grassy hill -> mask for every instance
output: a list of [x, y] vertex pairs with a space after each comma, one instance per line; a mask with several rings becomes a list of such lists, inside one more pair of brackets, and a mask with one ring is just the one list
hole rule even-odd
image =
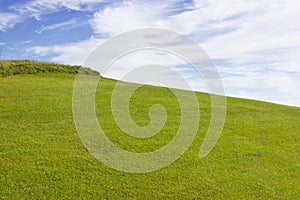
[[[300, 199], [300, 108], [291, 107], [256, 101], [233, 98], [227, 98], [227, 115], [225, 125], [221, 136], [213, 151], [205, 158], [199, 160], [198, 153], [209, 124], [210, 110], [210, 100], [207, 94], [198, 93], [201, 115], [200, 129], [192, 145], [182, 157], [169, 166], [161, 170], [145, 174], [130, 174], [114, 170], [101, 163], [88, 153], [78, 136], [74, 125], [72, 113], [72, 92], [75, 76], [71, 68], [61, 68], [65, 69], [59, 73], [39, 73], [32, 75], [24, 74], [5, 77], [0, 77], [0, 192], [0, 199], [146, 199]], [[121, 132], [114, 122], [110, 108], [110, 96], [116, 81], [108, 79], [101, 79], [96, 97], [97, 107], [97, 115], [106, 134], [114, 143], [127, 150], [138, 152], [146, 152], [161, 148], [171, 140], [179, 125], [180, 113], [178, 103], [175, 97], [167, 88], [144, 86], [137, 90], [131, 100], [131, 114], [137, 124], [144, 125], [149, 123], [148, 110], [151, 105], [158, 103], [164, 105], [168, 113], [168, 121], [162, 132], [150, 139], [138, 139], [130, 137]]]

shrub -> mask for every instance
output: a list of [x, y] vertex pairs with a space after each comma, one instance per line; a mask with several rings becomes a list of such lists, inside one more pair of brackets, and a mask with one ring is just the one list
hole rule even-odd
[[26, 60], [1, 60], [0, 63], [0, 74], [4, 77], [6, 77], [10, 75], [22, 74], [26, 74], [47, 73], [65, 73], [76, 74], [78, 73], [80, 68], [83, 73], [89, 75], [99, 75], [99, 73], [88, 68], [81, 68], [81, 66], [75, 66], [58, 64], [54, 63], [42, 62]]

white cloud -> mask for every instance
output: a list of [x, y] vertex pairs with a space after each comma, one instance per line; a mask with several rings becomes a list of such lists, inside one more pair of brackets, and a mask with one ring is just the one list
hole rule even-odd
[[51, 61], [56, 62], [75, 65], [79, 65], [83, 64], [85, 60], [88, 56], [97, 46], [103, 42], [103, 40], [94, 38], [84, 41], [76, 42], [63, 45], [43, 46], [37, 46], [29, 48], [25, 51], [28, 56], [34, 56], [34, 59], [38, 59], [43, 57], [45, 56], [54, 55], [56, 56], [53, 56]]
[[23, 44], [29, 44], [33, 42], [33, 40], [26, 40], [21, 42]]
[[94, 29], [95, 34], [108, 34], [111, 36], [124, 32], [140, 28], [157, 27], [163, 27], [164, 23], [170, 11], [176, 11], [176, 2], [168, 0], [170, 1], [159, 2], [161, 1], [126, 1], [121, 4], [112, 5], [107, 7], [100, 11], [95, 13], [93, 18], [91, 21], [92, 28]]
[[257, 7], [246, 17], [241, 17], [242, 22], [234, 31], [224, 34], [220, 34], [216, 37], [203, 43], [208, 51], [211, 51], [212, 56], [216, 58], [232, 58], [255, 52], [267, 51], [269, 50], [275, 51], [284, 48], [290, 48], [299, 47], [300, 41], [300, 25], [292, 22], [296, 19], [300, 17], [300, 5], [293, 5], [293, 3], [287, 4], [291, 1], [285, 1], [281, 3], [286, 6], [276, 7], [269, 7], [262, 4], [259, 9]]
[[0, 13], [0, 31], [5, 31], [14, 27], [16, 24], [26, 20], [27, 19], [33, 17], [37, 20], [40, 20], [42, 16], [51, 13], [56, 12], [62, 9], [66, 9], [78, 11], [84, 11], [98, 9], [96, 5], [100, 4], [106, 0], [51, 0], [53, 1], [45, 0], [33, 0], [26, 3], [18, 3], [14, 4], [8, 8], [11, 12]]
[[37, 30], [36, 31], [37, 33], [41, 33], [46, 31], [57, 30], [68, 30], [75, 26], [73, 25], [78, 25], [78, 23], [76, 19], [71, 19], [60, 23], [54, 24], [47, 26], [43, 26]]
[[8, 29], [13, 28], [15, 24], [20, 23], [18, 22], [22, 21], [22, 17], [20, 15], [12, 13], [0, 13], [0, 31], [4, 32], [5, 31]]
[[18, 4], [11, 6], [10, 9], [24, 16], [27, 16], [34, 17], [38, 20], [40, 19], [42, 15], [58, 11], [59, 10], [64, 8], [67, 9], [79, 11], [90, 10], [92, 10], [94, 5], [103, 2], [102, 0], [50, 0], [52, 1], [46, 0], [34, 0], [26, 3]]

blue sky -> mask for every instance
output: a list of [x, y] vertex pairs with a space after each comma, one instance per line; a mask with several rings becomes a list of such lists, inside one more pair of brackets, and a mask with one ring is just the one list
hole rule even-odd
[[[0, 46], [2, 50], [1, 59], [31, 59], [72, 64], [82, 64], [91, 51], [104, 41], [122, 32], [148, 27], [161, 28], [172, 30], [187, 36], [199, 43], [217, 66], [222, 78], [226, 95], [267, 101], [284, 104], [300, 106], [300, 22], [300, 2], [295, 0], [276, 0], [272, 1], [266, 0], [256, 1], [234, 0], [221, 1], [213, 0], [176, 1], [172, 0], [160, 1], [117, 1], [95, 0], [27, 0], [1, 0], [0, 7]], [[170, 59], [166, 56], [158, 59], [163, 63]], [[112, 72], [109, 76], [117, 78], [120, 74]], [[146, 62], [141, 58], [137, 63]], [[181, 65], [180, 61], [171, 63]], [[198, 81], [190, 79], [196, 85]]]

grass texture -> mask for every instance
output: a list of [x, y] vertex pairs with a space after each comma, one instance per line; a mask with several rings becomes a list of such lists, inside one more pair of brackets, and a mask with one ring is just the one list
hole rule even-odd
[[[72, 92], [75, 74], [68, 73], [68, 67], [64, 73], [40, 73], [33, 75], [17, 75], [0, 79], [0, 199], [300, 199], [300, 108], [291, 107], [256, 101], [227, 97], [227, 113], [226, 120], [222, 134], [216, 146], [208, 156], [202, 159], [197, 156], [209, 124], [210, 114], [210, 96], [202, 93], [197, 94], [200, 106], [201, 118], [197, 135], [191, 146], [183, 156], [172, 164], [158, 171], [144, 174], [130, 174], [112, 169], [99, 162], [86, 150], [77, 134], [72, 117]], [[150, 121], [148, 111], [152, 104], [158, 103], [164, 106], [168, 114], [168, 120], [162, 131], [157, 135], [148, 139], [139, 139], [128, 136], [118, 128], [113, 118], [110, 108], [110, 97], [116, 81], [102, 78], [100, 82], [96, 97], [97, 107], [97, 115], [105, 133], [115, 144], [129, 151], [140, 152], [147, 152], [156, 150], [167, 144], [174, 137], [180, 122], [180, 108], [174, 95], [166, 88], [143, 86], [136, 91], [130, 101], [130, 112], [132, 117], [138, 125], [147, 125]]]

